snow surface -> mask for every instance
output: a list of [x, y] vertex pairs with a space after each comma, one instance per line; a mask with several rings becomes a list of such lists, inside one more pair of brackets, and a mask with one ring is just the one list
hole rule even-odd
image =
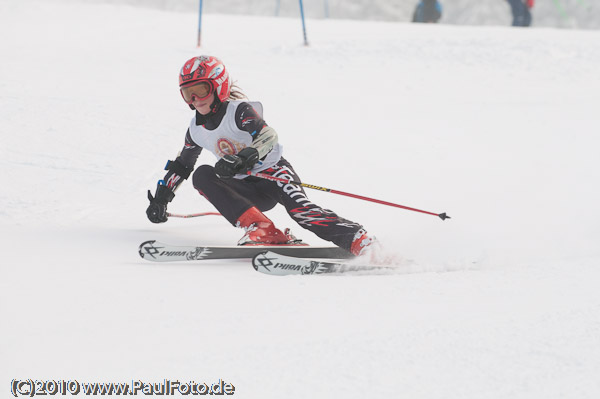
[[[597, 398], [600, 394], [600, 243], [599, 181], [600, 31], [467, 27], [310, 19], [311, 46], [303, 47], [297, 19], [206, 15], [203, 48], [195, 49], [197, 15], [110, 4], [64, 4], [26, 0], [0, 1], [0, 162], [5, 178], [0, 195], [1, 252], [0, 305], [0, 396], [8, 397], [10, 379], [77, 379], [81, 381], [183, 380], [232, 382], [240, 398]], [[400, 262], [395, 274], [290, 277], [276, 278], [254, 272], [248, 261], [210, 261], [187, 264], [153, 264], [138, 258], [137, 245], [148, 239], [184, 244], [232, 244], [243, 234], [218, 217], [178, 220], [155, 226], [145, 219], [146, 193], [162, 177], [165, 161], [178, 155], [191, 114], [178, 93], [176, 75], [185, 60], [201, 52], [220, 56], [249, 97], [263, 102], [266, 121], [278, 131], [286, 155], [306, 182], [453, 216], [447, 220], [316, 191], [307, 192], [313, 201], [365, 225]], [[180, 213], [214, 210], [187, 182], [168, 209]], [[311, 244], [325, 243], [294, 224], [280, 207], [267, 215]], [[210, 154], [203, 154], [198, 163], [215, 162]]]

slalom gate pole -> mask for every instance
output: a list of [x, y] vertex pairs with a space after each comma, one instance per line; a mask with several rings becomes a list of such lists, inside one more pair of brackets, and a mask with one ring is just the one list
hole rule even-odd
[[441, 213], [439, 214], [422, 210], [401, 205], [385, 201], [375, 199], [328, 188], [318, 186], [277, 177], [261, 173], [248, 171], [247, 174], [255, 177], [282, 183], [297, 185], [303, 187], [331, 193], [341, 195], [385, 205], [422, 213], [440, 217], [443, 220], [452, 218], [445, 213]]
[[221, 214], [217, 212], [203, 212], [205, 213], [185, 214], [179, 214], [167, 213], [168, 218], [169, 217], [188, 218], [196, 217], [207, 216], [211, 215], [220, 216]]
[[198, 48], [201, 47], [201, 36], [202, 18], [203, 0], [199, 0], [199, 16], [198, 23], [197, 42], [197, 46]]
[[279, 16], [280, 7], [281, 3], [281, 0], [277, 0], [276, 3], [275, 12], [275, 16]]
[[308, 47], [308, 43], [306, 30], [304, 13], [303, 0], [299, 0], [300, 9], [301, 15], [302, 25], [304, 40], [304, 45]]

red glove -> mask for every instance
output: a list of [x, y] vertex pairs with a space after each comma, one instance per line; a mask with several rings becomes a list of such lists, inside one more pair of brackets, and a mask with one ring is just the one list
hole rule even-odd
[[525, 2], [527, 6], [529, 9], [533, 8], [535, 1], [536, 0], [525, 0]]

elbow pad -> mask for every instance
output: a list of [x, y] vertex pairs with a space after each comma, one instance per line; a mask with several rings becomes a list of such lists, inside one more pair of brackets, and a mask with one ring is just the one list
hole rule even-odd
[[256, 136], [253, 140], [251, 146], [257, 150], [259, 155], [259, 159], [263, 159], [272, 149], [274, 145], [278, 143], [278, 136], [276, 131], [272, 128], [268, 126], [264, 126], [261, 130]]

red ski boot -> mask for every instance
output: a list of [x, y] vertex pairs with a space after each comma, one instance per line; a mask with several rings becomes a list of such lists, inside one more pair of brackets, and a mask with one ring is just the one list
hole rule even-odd
[[265, 216], [262, 212], [255, 207], [252, 207], [242, 214], [237, 221], [236, 227], [244, 228], [246, 234], [239, 240], [238, 245], [302, 245], [300, 240], [296, 239], [287, 228], [285, 233], [276, 228], [272, 221]]
[[355, 235], [350, 248], [351, 253], [356, 256], [360, 256], [365, 254], [369, 250], [373, 249], [372, 246], [377, 240], [373, 237], [369, 236], [365, 229], [360, 229]]
[[378, 240], [374, 236], [369, 236], [365, 230], [361, 229], [355, 234], [354, 239], [351, 245], [351, 251], [355, 256], [359, 256], [365, 261], [372, 265], [393, 265], [398, 264], [402, 261], [397, 255], [384, 250]]

